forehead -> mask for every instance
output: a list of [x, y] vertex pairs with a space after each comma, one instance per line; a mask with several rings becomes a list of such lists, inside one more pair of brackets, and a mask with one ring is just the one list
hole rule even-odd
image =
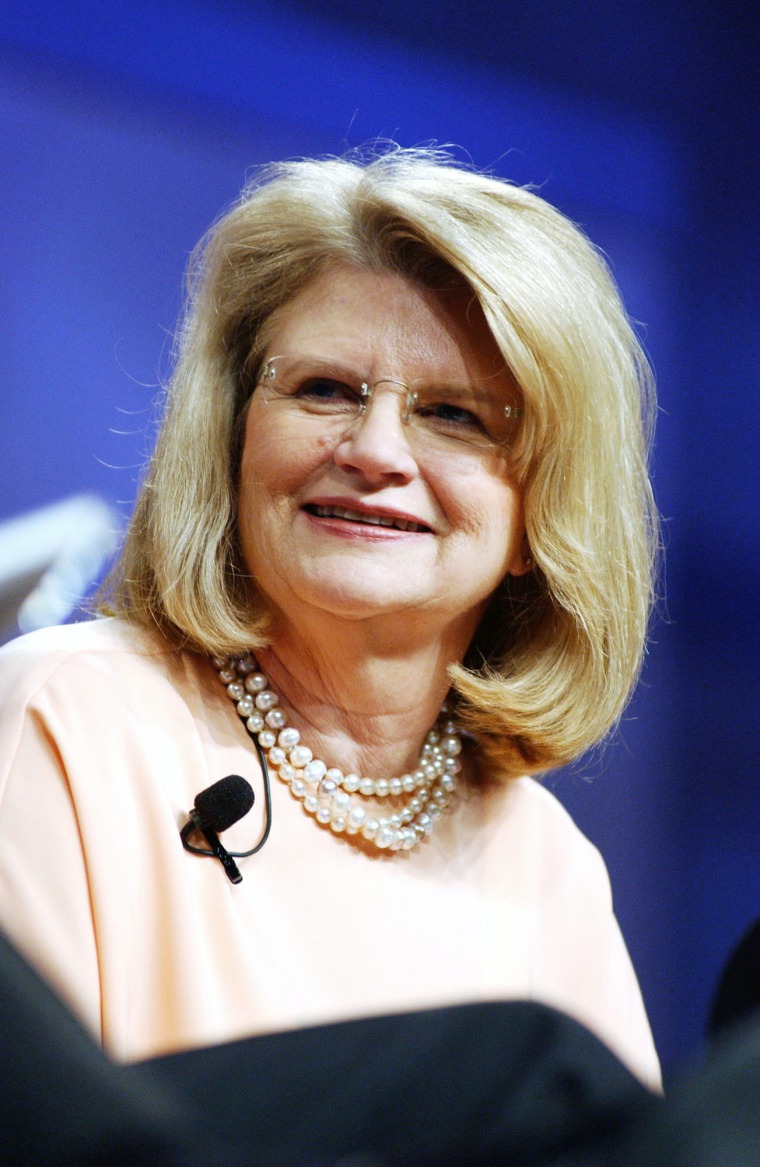
[[266, 356], [285, 355], [292, 357], [333, 357], [354, 363], [363, 371], [374, 374], [403, 371], [406, 375], [445, 375], [477, 379], [498, 374], [505, 364], [489, 331], [479, 304], [468, 291], [433, 292], [395, 274], [362, 270], [338, 265], [321, 274], [274, 314], [266, 329]]

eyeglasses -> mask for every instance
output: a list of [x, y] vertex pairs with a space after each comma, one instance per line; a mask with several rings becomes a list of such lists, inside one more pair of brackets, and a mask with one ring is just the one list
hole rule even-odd
[[402, 402], [401, 418], [415, 438], [428, 448], [486, 450], [505, 447], [514, 436], [515, 426], [523, 411], [516, 405], [504, 402], [502, 396], [483, 387], [434, 385], [383, 378], [370, 382], [340, 363], [320, 360], [292, 360], [283, 355], [269, 358], [262, 368], [256, 386], [260, 386], [265, 404], [276, 404], [299, 419], [321, 421], [335, 427], [341, 435], [360, 417], [366, 414], [380, 385], [400, 395]]

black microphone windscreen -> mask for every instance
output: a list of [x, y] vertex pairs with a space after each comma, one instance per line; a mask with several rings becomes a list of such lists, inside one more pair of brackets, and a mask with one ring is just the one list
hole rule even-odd
[[254, 803], [254, 793], [250, 784], [242, 776], [231, 774], [221, 779], [197, 795], [194, 801], [194, 807], [200, 817], [202, 828], [219, 833], [223, 832], [248, 813]]

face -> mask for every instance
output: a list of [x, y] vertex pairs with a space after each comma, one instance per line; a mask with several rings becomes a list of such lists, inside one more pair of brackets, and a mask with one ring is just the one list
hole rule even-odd
[[404, 395], [388, 382], [487, 387], [487, 393], [514, 404], [516, 392], [478, 306], [461, 293], [443, 295], [424, 290], [396, 275], [364, 271], [345, 266], [328, 270], [277, 313], [268, 332], [265, 359], [277, 357], [302, 367], [336, 364], [377, 385], [369, 408], [351, 426], [335, 428], [334, 418], [304, 417], [268, 399], [262, 387], [254, 391], [248, 411], [243, 448], [239, 500], [239, 527], [244, 561], [278, 621], [297, 623], [313, 612], [350, 619], [415, 617], [415, 625], [452, 630], [464, 651], [493, 590], [506, 574], [524, 572], [522, 498], [509, 474], [508, 456], [502, 448], [480, 448], [464, 457], [455, 449], [450, 457], [421, 448], [413, 427], [402, 420]]

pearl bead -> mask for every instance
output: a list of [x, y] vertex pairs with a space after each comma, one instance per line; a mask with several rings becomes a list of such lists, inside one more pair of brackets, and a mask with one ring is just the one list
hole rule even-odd
[[[318, 787], [318, 794], [321, 800], [330, 800], [337, 791], [337, 785], [332, 779], [323, 778]], [[304, 770], [304, 774], [308, 781], [307, 766]]]
[[351, 800], [350, 795], [346, 792], [338, 789], [332, 798], [332, 807], [341, 811], [341, 813], [347, 812], [351, 805]]
[[262, 730], [259, 734], [259, 742], [263, 749], [268, 750], [276, 744], [276, 734], [270, 730]]
[[283, 728], [285, 724], [285, 717], [282, 711], [278, 709], [273, 709], [265, 714], [265, 721], [268, 726], [273, 729], [279, 730]]
[[385, 779], [380, 779], [375, 782], [376, 794], [379, 797], [387, 797], [389, 790], [389, 782]]
[[261, 692], [266, 689], [268, 683], [266, 677], [260, 673], [253, 673], [246, 678], [245, 683], [245, 688], [249, 693], [256, 694]]
[[253, 700], [249, 695], [247, 695], [237, 702], [236, 706], [238, 714], [243, 718], [246, 718], [253, 714], [255, 708]]
[[297, 767], [303, 767], [312, 760], [313, 755], [311, 750], [305, 746], [297, 745], [290, 753], [290, 760], [293, 765]]
[[360, 788], [360, 779], [358, 775], [353, 773], [350, 773], [344, 777], [342, 785], [344, 789], [350, 793], [356, 793]]
[[316, 794], [310, 792], [304, 796], [304, 806], [310, 813], [315, 814], [320, 808], [319, 800]]
[[373, 841], [380, 827], [379, 821], [375, 818], [368, 818], [365, 822], [361, 830], [362, 835], [367, 839]]
[[461, 752], [462, 744], [460, 738], [453, 736], [443, 738], [442, 745], [444, 752], [450, 756], [456, 756]]
[[273, 746], [268, 753], [268, 760], [271, 765], [278, 768], [286, 762], [286, 755], [284, 750], [277, 746]]
[[336, 833], [341, 833], [346, 831], [347, 825], [345, 817], [340, 816], [336, 818], [332, 818], [329, 825], [331, 829]]
[[411, 774], [405, 774], [401, 779], [404, 792], [410, 793], [416, 788], [416, 782], [414, 776]]
[[246, 676], [256, 670], [256, 665], [251, 657], [246, 657], [238, 659], [236, 667], [238, 672], [241, 676]]
[[235, 682], [236, 678], [236, 673], [229, 668], [219, 669], [219, 676], [221, 681], [226, 685]]
[[283, 748], [289, 751], [295, 747], [300, 742], [300, 731], [291, 727], [284, 727], [278, 735], [278, 744]]
[[279, 703], [279, 699], [277, 695], [269, 689], [259, 693], [255, 698], [256, 708], [263, 712], [267, 712]]
[[374, 779], [369, 778], [361, 778], [359, 785], [359, 789], [361, 794], [367, 797], [374, 796], [376, 792]]
[[383, 849], [389, 848], [394, 840], [396, 832], [390, 825], [383, 825], [378, 830], [375, 836], [375, 842], [377, 846]]
[[290, 786], [291, 792], [296, 798], [301, 799], [305, 798], [308, 792], [308, 786], [301, 778], [295, 778], [291, 781]]
[[326, 770], [325, 776], [333, 780], [339, 786], [342, 784], [344, 776], [342, 770], [337, 767], [332, 767]]
[[403, 792], [403, 784], [401, 779], [396, 777], [389, 780], [389, 791], [391, 795], [398, 796]]
[[242, 700], [245, 695], [245, 690], [242, 684], [236, 681], [227, 685], [227, 692], [231, 699], [236, 702]]
[[246, 719], [246, 727], [251, 734], [259, 734], [264, 728], [264, 720], [260, 713], [256, 712]]
[[322, 805], [318, 807], [315, 816], [320, 823], [324, 825], [330, 822], [331, 818], [331, 811], [329, 806]]
[[303, 781], [300, 777], [300, 772], [287, 762], [283, 762], [278, 768], [280, 778], [287, 783], [291, 783], [297, 779], [302, 782]]
[[[314, 782], [318, 782], [322, 779], [326, 772], [326, 768], [325, 763], [318, 759], [314, 759], [307, 762], [304, 766], [304, 776], [307, 781]], [[333, 790], [337, 785], [333, 780]]]
[[364, 826], [367, 819], [366, 812], [363, 807], [356, 805], [352, 805], [349, 810], [347, 818], [348, 822], [348, 829], [354, 831], [358, 831]]

